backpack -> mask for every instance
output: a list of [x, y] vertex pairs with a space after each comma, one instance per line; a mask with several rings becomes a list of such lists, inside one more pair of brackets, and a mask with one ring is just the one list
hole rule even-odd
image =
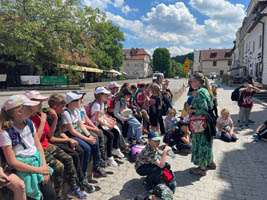
[[[26, 145], [23, 143], [19, 133], [15, 131], [16, 130], [12, 127], [13, 128], [6, 129], [6, 131], [8, 134], [11, 140], [12, 145], [13, 147], [18, 145], [22, 145], [24, 149], [27, 149]], [[26, 120], [25, 121], [26, 125], [29, 126], [31, 132], [33, 137], [34, 137], [34, 125], [32, 121], [33, 120], [28, 119]], [[0, 155], [2, 159], [3, 162], [6, 162], [6, 160], [4, 156], [4, 154], [2, 150], [2, 148], [0, 148]]]
[[91, 109], [93, 105], [95, 102], [96, 101], [94, 101], [90, 103], [85, 106], [86, 113], [89, 118], [93, 117], [92, 116], [91, 113]]
[[145, 147], [144, 145], [135, 145], [131, 147], [130, 156], [131, 160], [134, 162], [137, 160], [138, 156]]
[[234, 101], [240, 102], [242, 100], [242, 96], [241, 98], [242, 94], [240, 97], [240, 93], [239, 90], [244, 87], [242, 86], [237, 88], [232, 92], [231, 96], [231, 100]]

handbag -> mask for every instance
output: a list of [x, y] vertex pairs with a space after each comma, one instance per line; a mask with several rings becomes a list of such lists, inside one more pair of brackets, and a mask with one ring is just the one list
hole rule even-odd
[[192, 116], [190, 119], [190, 130], [191, 132], [200, 133], [205, 131], [207, 125], [206, 124], [206, 118], [204, 116], [200, 115], [195, 115], [197, 116]]

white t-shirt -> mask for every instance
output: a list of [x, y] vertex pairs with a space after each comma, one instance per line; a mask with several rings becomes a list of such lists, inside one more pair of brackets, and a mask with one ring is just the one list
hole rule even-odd
[[[78, 126], [78, 121], [81, 120], [80, 111], [79, 113], [78, 109], [75, 109], [73, 114], [70, 110], [69, 111], [71, 112], [66, 111], [66, 109], [62, 115], [62, 123], [63, 125], [70, 124], [71, 124], [75, 127], [73, 128], [77, 128]], [[68, 131], [67, 128], [64, 127], [63, 132], [67, 132]], [[70, 112], [72, 113], [70, 115]]]
[[233, 122], [231, 118], [229, 118], [226, 120], [225, 120], [221, 117], [220, 116], [217, 120], [217, 122], [219, 122], [220, 123], [222, 128], [224, 128], [228, 126], [232, 126], [233, 124]]
[[100, 118], [101, 119], [103, 119], [104, 105], [104, 103], [101, 104], [97, 102], [95, 102], [92, 107], [91, 110], [91, 120], [97, 127], [98, 125], [98, 123], [96, 121], [96, 112], [99, 112]]
[[[19, 134], [21, 138], [21, 142], [26, 145], [26, 150], [21, 144], [17, 144], [16, 146], [13, 146], [13, 149], [15, 156], [26, 157], [30, 157], [34, 155], [36, 153], [37, 149], [35, 145], [33, 134], [30, 129], [30, 127], [26, 125], [23, 130], [18, 129], [14, 126], [15, 131]], [[12, 145], [12, 141], [9, 135], [6, 131], [2, 131], [4, 132], [0, 133], [0, 147], [10, 146]], [[35, 134], [36, 132], [36, 130], [34, 126], [33, 125], [34, 131]]]

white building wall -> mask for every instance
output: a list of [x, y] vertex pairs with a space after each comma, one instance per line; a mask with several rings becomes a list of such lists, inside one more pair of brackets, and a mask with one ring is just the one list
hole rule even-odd
[[261, 61], [262, 47], [261, 41], [262, 43], [262, 24], [258, 23], [256, 27], [250, 33], [246, 35], [245, 39], [244, 50], [244, 63], [247, 69], [247, 75], [248, 75], [256, 79], [259, 77], [259, 73], [261, 72], [262, 65]]
[[267, 17], [262, 17], [264, 18], [260, 21], [263, 21], [265, 23], [265, 27], [264, 42], [264, 48], [263, 63], [262, 81], [263, 84], [266, 85], [267, 85]]

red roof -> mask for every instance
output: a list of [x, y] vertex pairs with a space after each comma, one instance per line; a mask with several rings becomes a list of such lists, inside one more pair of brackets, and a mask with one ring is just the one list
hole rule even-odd
[[126, 59], [126, 55], [128, 54], [132, 57], [127, 59], [140, 60], [144, 60], [145, 58], [145, 56], [150, 56], [150, 54], [146, 51], [144, 51], [146, 50], [142, 48], [138, 49], [140, 48], [133, 49], [135, 48], [131, 49], [126, 49], [122, 50], [124, 58], [125, 59]]
[[210, 61], [227, 60], [232, 60], [232, 58], [231, 49], [210, 49], [208, 50], [201, 50], [201, 60], [204, 61]]

